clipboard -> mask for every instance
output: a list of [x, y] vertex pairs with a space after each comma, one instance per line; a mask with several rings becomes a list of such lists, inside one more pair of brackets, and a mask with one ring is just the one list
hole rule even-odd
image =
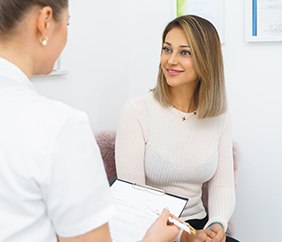
[[188, 198], [184, 198], [167, 193], [163, 190], [145, 185], [138, 184], [119, 179], [116, 179], [112, 184], [110, 188], [112, 192], [117, 210], [116, 214], [110, 222], [110, 229], [113, 242], [133, 242], [142, 240], [147, 230], [158, 217], [157, 213], [161, 213], [164, 208], [169, 208], [170, 212], [176, 216], [180, 216], [184, 209], [188, 201]]

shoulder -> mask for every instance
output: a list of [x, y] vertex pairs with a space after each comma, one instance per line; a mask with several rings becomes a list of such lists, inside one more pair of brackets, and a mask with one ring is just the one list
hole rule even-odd
[[226, 112], [214, 118], [214, 122], [216, 123], [216, 127], [217, 125], [219, 129], [222, 133], [225, 130], [230, 128], [231, 126], [231, 115], [229, 111], [226, 111]]
[[128, 100], [124, 107], [126, 108], [140, 111], [145, 108], [148, 107], [158, 104], [157, 100], [154, 97], [152, 92], [150, 92], [143, 95], [134, 97]]
[[57, 120], [63, 120], [71, 118], [69, 117], [80, 118], [84, 118], [88, 116], [82, 111], [68, 105], [60, 101], [50, 99], [45, 97], [41, 97], [40, 100], [34, 107], [38, 111], [42, 113], [42, 115], [48, 116], [52, 119]]
[[32, 90], [26, 89], [22, 89], [14, 89], [8, 90], [5, 94], [5, 105], [11, 109], [16, 110], [18, 114], [22, 120], [36, 120], [38, 121], [47, 119], [49, 122], [52, 121], [64, 119], [70, 116], [83, 116], [83, 112], [80, 111], [60, 101], [45, 97]]
[[206, 129], [210, 129], [215, 131], [219, 133], [219, 134], [222, 133], [225, 128], [226, 127], [230, 127], [230, 115], [229, 111], [214, 117], [201, 119], [197, 119], [198, 127], [200, 127]]
[[13, 106], [17, 113], [18, 118], [21, 122], [17, 124], [17, 128], [21, 133], [23, 129], [27, 131], [23, 133], [27, 133], [31, 142], [38, 140], [46, 141], [47, 142], [51, 142], [55, 140], [58, 134], [62, 129], [62, 128], [85, 125], [90, 126], [89, 122], [88, 117], [85, 113], [70, 106], [60, 101], [54, 100], [43, 96], [36, 93], [29, 93], [23, 97], [16, 100]]
[[229, 112], [227, 111], [223, 113], [214, 117], [210, 118], [206, 118], [207, 122], [208, 121], [214, 122], [219, 124], [224, 125], [225, 123], [230, 121], [230, 116], [231, 116]]
[[42, 119], [48, 118], [48, 122], [61, 122], [71, 117], [80, 118], [84, 118], [87, 116], [84, 112], [77, 109], [68, 105], [61, 101], [48, 98], [44, 96], [40, 95], [37, 94], [30, 98], [25, 106], [27, 112], [30, 112], [30, 115], [35, 118]]
[[225, 126], [231, 123], [231, 113], [228, 111], [226, 111], [226, 112], [218, 116], [219, 121], [221, 122], [223, 126]]
[[77, 132], [78, 133], [85, 129], [92, 131], [90, 124], [89, 119], [86, 113], [82, 111], [72, 107], [60, 101], [49, 99], [50, 98], [41, 97], [37, 104], [34, 105], [34, 109], [31, 113], [37, 113], [35, 119], [40, 122], [38, 129], [42, 130], [42, 131], [46, 136], [46, 132], [43, 130], [49, 130], [50, 134], [50, 140], [56, 139], [59, 134], [65, 133], [68, 137], [67, 133], [72, 134]]

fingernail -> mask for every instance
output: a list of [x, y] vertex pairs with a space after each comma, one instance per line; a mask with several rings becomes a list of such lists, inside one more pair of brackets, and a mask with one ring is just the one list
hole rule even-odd
[[215, 239], [213, 239], [212, 242], [217, 242], [217, 240]]
[[169, 208], [167, 207], [166, 207], [163, 209], [167, 211], [170, 212]]

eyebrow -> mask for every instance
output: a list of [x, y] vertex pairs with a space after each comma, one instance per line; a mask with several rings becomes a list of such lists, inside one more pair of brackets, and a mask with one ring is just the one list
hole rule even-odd
[[[190, 46], [188, 45], [181, 45], [178, 47], [183, 48], [190, 48]], [[172, 45], [168, 42], [164, 42], [164, 44], [166, 44], [170, 46]]]

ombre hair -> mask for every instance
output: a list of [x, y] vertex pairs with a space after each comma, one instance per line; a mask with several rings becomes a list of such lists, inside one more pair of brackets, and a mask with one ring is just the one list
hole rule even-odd
[[[214, 26], [207, 20], [197, 16], [191, 15], [186, 15], [184, 16], [180, 16], [169, 23], [164, 30], [162, 37], [162, 45], [165, 41], [165, 39], [169, 31], [175, 28], [181, 29], [184, 33], [186, 37], [192, 52], [191, 56], [192, 60], [198, 80], [198, 84], [194, 92], [194, 103], [196, 104], [197, 112], [197, 118], [201, 119], [218, 116], [226, 111], [226, 99], [223, 62], [220, 39]], [[155, 98], [163, 105], [168, 106], [172, 105], [172, 101], [168, 85], [164, 74], [160, 65], [159, 70], [156, 87], [152, 90]]]

